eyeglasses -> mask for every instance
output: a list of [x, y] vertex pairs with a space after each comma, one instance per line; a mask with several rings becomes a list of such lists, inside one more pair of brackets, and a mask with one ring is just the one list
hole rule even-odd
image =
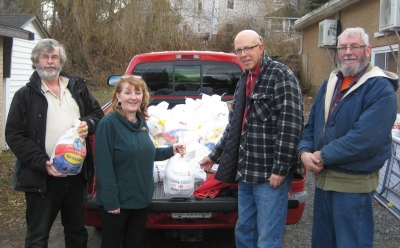
[[361, 49], [366, 47], [366, 45], [353, 45], [349, 46], [342, 46], [337, 48], [338, 52], [343, 53], [347, 51], [347, 49], [349, 49], [354, 52], [356, 52], [360, 50]]
[[246, 54], [256, 47], [260, 45], [261, 44], [257, 44], [255, 45], [250, 47], [246, 47], [242, 49], [237, 49], [233, 51], [235, 55], [241, 55], [243, 51], [244, 52], [246, 53]]
[[138, 75], [125, 75], [121, 76], [121, 79], [126, 79], [133, 78], [142, 79], [142, 77]]
[[53, 61], [57, 61], [61, 58], [59, 56], [55, 55], [51, 56], [51, 57], [47, 55], [42, 55], [41, 54], [40, 59], [44, 61], [48, 61], [50, 59]]

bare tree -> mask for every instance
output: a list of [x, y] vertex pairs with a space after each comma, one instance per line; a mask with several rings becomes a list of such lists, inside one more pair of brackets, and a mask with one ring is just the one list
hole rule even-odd
[[[139, 53], [172, 50], [213, 50], [229, 52], [233, 50], [233, 39], [237, 32], [243, 29], [253, 29], [262, 34], [265, 27], [265, 15], [277, 9], [279, 4], [286, 4], [295, 0], [254, 0], [232, 1], [228, 4], [239, 4], [229, 14], [217, 11], [202, 4], [214, 3], [218, 0], [206, 1], [164, 0], [19, 0], [0, 0], [1, 13], [23, 14], [24, 13], [35, 14], [40, 18], [52, 37], [60, 41], [65, 47], [68, 53], [69, 60], [66, 66], [66, 70], [71, 70], [75, 74], [91, 79], [89, 82], [105, 81], [110, 74], [123, 73], [132, 56]], [[264, 36], [264, 41], [268, 42], [268, 48], [274, 55], [281, 56], [282, 52], [292, 53], [296, 46], [283, 44], [289, 44], [286, 38], [280, 37], [274, 38]], [[201, 25], [194, 27], [195, 23], [205, 24], [203, 30], [197, 30]], [[220, 18], [218, 26], [213, 26], [216, 17]], [[220, 5], [229, 3], [225, 1], [219, 1]], [[259, 10], [253, 16], [254, 10]], [[217, 35], [212, 34], [217, 30]], [[309, 0], [297, 0], [296, 2]], [[276, 48], [272, 47], [276, 44]]]

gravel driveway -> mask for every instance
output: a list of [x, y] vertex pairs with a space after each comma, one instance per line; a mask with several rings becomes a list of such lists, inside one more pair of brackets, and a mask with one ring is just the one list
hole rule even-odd
[[[224, 229], [220, 230], [204, 230], [203, 237], [203, 241], [194, 243], [181, 242], [179, 239], [167, 238], [163, 230], [148, 230], [145, 237], [146, 248], [177, 248], [181, 247], [190, 248], [217, 248], [230, 248], [234, 247], [234, 237], [232, 229]], [[307, 191], [307, 203], [301, 220], [298, 224], [286, 226], [283, 242], [283, 248], [305, 248], [310, 247], [313, 202], [314, 180], [311, 175], [308, 174], [306, 187]], [[374, 199], [375, 229], [374, 247], [379, 248], [396, 248], [400, 247], [400, 221], [390, 212], [378, 202]], [[26, 230], [24, 226], [20, 229], [0, 233], [0, 247], [4, 248], [23, 247], [24, 238]], [[49, 248], [57, 248], [64, 247], [64, 241], [62, 229], [59, 217], [52, 229], [49, 244]], [[88, 248], [96, 248], [100, 247], [101, 237], [101, 233], [92, 227], [88, 227], [89, 237]]]
[[[314, 184], [314, 180], [311, 173], [307, 173], [307, 180], [306, 185], [307, 195], [306, 206], [301, 220], [298, 224], [286, 226], [283, 242], [283, 248], [299, 248], [310, 247], [311, 241], [312, 216], [313, 206]], [[393, 214], [377, 201], [374, 198], [373, 204], [374, 210], [375, 224], [374, 247], [379, 248], [400, 248], [400, 220], [396, 218]]]

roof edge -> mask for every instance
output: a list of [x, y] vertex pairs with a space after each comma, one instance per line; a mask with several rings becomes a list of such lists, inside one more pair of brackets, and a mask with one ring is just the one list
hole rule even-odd
[[35, 25], [36, 25], [38, 29], [44, 37], [45, 38], [50, 38], [50, 35], [37, 16], [36, 17], [33, 21]]
[[20, 27], [24, 29], [26, 26], [27, 25], [31, 22], [36, 18], [38, 17], [34, 14], [24, 14], [20, 16], [31, 16], [30, 19], [25, 22], [25, 23]]
[[332, 0], [313, 11], [298, 19], [292, 27], [292, 28], [297, 29], [302, 29], [315, 23], [320, 21], [333, 14], [355, 3], [360, 2], [362, 1], [360, 0]]
[[50, 38], [50, 36], [48, 32], [44, 27], [42, 23], [36, 14], [32, 14], [32, 18], [31, 18], [20, 28], [25, 28], [28, 24], [32, 22], [38, 29], [38, 30], [44, 38]]
[[26, 30], [21, 29], [8, 26], [0, 24], [0, 36], [4, 36], [8, 37], [17, 38], [28, 40], [34, 40], [34, 33], [31, 32]]

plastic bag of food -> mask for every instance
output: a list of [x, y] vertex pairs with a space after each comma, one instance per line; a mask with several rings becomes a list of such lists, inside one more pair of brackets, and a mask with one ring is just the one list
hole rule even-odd
[[165, 173], [163, 185], [165, 194], [171, 197], [178, 197], [180, 198], [185, 197], [190, 197], [194, 190], [194, 182], [195, 184], [194, 174], [191, 167], [189, 166], [184, 158], [182, 158], [180, 154], [176, 154], [171, 158], [170, 158], [165, 169]]
[[161, 133], [161, 129], [160, 131], [158, 127], [158, 121], [160, 121], [156, 118], [152, 116], [151, 115], [147, 122], [148, 128], [149, 128], [149, 132], [152, 137], [154, 137], [158, 134]]
[[163, 183], [165, 175], [165, 169], [167, 162], [168, 161], [157, 161], [159, 162], [154, 162], [153, 175], [154, 183]]
[[158, 119], [160, 119], [160, 114], [168, 110], [168, 108], [169, 104], [167, 102], [163, 101], [159, 103], [160, 104], [150, 106], [148, 107], [148, 111], [149, 115], [154, 117]]
[[56, 145], [53, 151], [51, 158], [53, 162], [52, 168], [53, 170], [65, 175], [75, 175], [80, 173], [87, 152], [85, 139], [80, 137], [78, 131], [78, 127], [80, 124], [80, 120], [76, 119], [74, 122], [74, 127], [69, 129], [57, 140]]

